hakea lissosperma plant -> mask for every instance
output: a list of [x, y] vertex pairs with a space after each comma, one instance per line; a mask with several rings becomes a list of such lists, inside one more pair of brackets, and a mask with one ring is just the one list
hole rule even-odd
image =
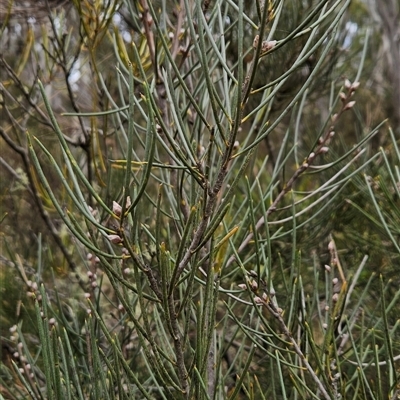
[[[334, 79], [327, 89], [326, 78], [340, 75], [334, 62], [340, 44], [337, 33], [350, 1], [316, 2], [312, 8], [294, 8], [284, 3], [256, 1], [253, 8], [243, 1], [215, 1], [147, 2], [73, 2], [73, 19], [50, 12], [49, 17], [53, 39], [43, 30], [44, 64], [30, 94], [17, 74], [7, 68], [10, 78], [39, 119], [18, 124], [7, 104], [10, 126], [1, 130], [2, 136], [24, 160], [30, 188], [44, 222], [71, 270], [54, 278], [55, 286], [38, 273], [29, 295], [34, 325], [32, 341], [25, 339], [23, 323], [13, 328], [9, 346], [17, 348], [11, 367], [20, 397], [59, 399], [85, 398], [208, 399], [262, 398], [373, 398], [377, 392], [395, 396], [397, 343], [391, 341], [398, 327], [377, 314], [368, 297], [369, 281], [364, 290], [356, 286], [368, 262], [365, 257], [358, 267], [344, 268], [335, 236], [334, 213], [341, 206], [348, 189], [379, 156], [366, 156], [366, 146], [381, 126], [346, 147], [343, 134], [345, 117], [354, 116], [362, 64], [353, 82]], [[379, 308], [389, 315], [386, 293], [387, 287], [382, 280]], [[312, 108], [321, 121], [310, 125], [304, 120]], [[62, 78], [66, 87], [61, 98], [54, 90]], [[76, 85], [71, 77], [78, 69], [81, 74]], [[1, 377], [3, 386], [10, 386], [10, 379]], [[47, 128], [43, 136], [35, 123]], [[379, 370], [384, 354], [389, 361]], [[38, 255], [45, 251], [39, 243]]]

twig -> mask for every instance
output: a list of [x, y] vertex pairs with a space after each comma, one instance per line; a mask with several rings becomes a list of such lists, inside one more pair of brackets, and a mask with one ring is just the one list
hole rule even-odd
[[[356, 82], [352, 84], [346, 80], [345, 85], [347, 91], [347, 95], [342, 92], [339, 94], [342, 102], [342, 106], [339, 112], [333, 115], [331, 124], [324, 134], [319, 140], [315, 150], [310, 153], [303, 163], [294, 173], [285, 185], [266, 212], [266, 215], [261, 217], [257, 222], [255, 226], [255, 232], [250, 232], [240, 245], [237, 251], [239, 253], [244, 250], [254, 237], [254, 233], [256, 232], [265, 224], [267, 217], [276, 211], [278, 205], [285, 196], [292, 188], [297, 179], [307, 170], [317, 157], [328, 152], [329, 148], [327, 147], [330, 143], [335, 133], [334, 129], [339, 119], [345, 111], [349, 110], [354, 106], [355, 102], [350, 100], [355, 91], [358, 87], [360, 83]], [[226, 265], [227, 267], [235, 261], [235, 255], [232, 255], [228, 260]]]

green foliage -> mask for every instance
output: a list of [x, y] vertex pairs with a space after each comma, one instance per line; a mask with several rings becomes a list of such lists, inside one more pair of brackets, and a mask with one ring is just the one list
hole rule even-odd
[[[302, 2], [298, 7], [281, 2], [255, 2], [253, 8], [243, 1], [141, 2], [74, 1], [72, 6], [51, 11], [49, 32], [43, 25], [40, 51], [28, 39], [20, 59], [1, 59], [10, 80], [3, 85], [8, 125], [1, 126], [1, 136], [15, 158], [4, 164], [34, 202], [48, 235], [37, 239], [35, 254], [14, 255], [9, 243], [13, 227], [7, 215], [3, 220], [5, 253], [3, 278], [8, 280], [13, 268], [20, 277], [3, 287], [2, 305], [11, 305], [8, 296], [17, 286], [29, 295], [21, 299], [26, 312], [9, 321], [10, 333], [2, 331], [5, 348], [0, 375], [1, 386], [9, 398], [58, 399], [372, 399], [395, 398], [398, 394], [398, 291], [383, 263], [393, 263], [398, 257], [399, 150], [393, 133], [390, 147], [374, 154], [369, 144], [385, 122], [366, 132], [355, 109], [363, 64], [358, 65], [353, 81], [340, 79], [345, 65], [339, 54], [345, 36], [339, 35], [350, 1]], [[28, 60], [42, 72], [33, 78], [26, 72]], [[29, 273], [21, 258], [35, 261]], [[374, 274], [369, 259], [381, 264]], [[359, 59], [364, 60], [368, 50], [366, 41]], [[12, 168], [22, 163], [23, 174]]]

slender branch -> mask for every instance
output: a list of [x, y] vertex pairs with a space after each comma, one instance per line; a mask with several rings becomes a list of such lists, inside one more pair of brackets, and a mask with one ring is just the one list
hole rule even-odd
[[[301, 166], [299, 166], [292, 176], [286, 183], [283, 188], [270, 206], [266, 211], [266, 215], [261, 217], [257, 222], [255, 226], [255, 232], [250, 232], [242, 242], [237, 250], [238, 254], [246, 248], [253, 238], [255, 233], [266, 223], [266, 219], [274, 212], [276, 211], [278, 205], [286, 195], [292, 188], [297, 179], [306, 171], [315, 160], [319, 156], [326, 153], [329, 149], [327, 146], [329, 145], [335, 133], [334, 129], [343, 113], [353, 107], [355, 103], [354, 101], [350, 101], [350, 99], [359, 85], [358, 81], [352, 84], [346, 81], [347, 95], [342, 92], [340, 94], [342, 105], [338, 113], [332, 116], [332, 122], [325, 132], [325, 133], [319, 140], [315, 150], [310, 153]], [[228, 260], [226, 266], [231, 265], [236, 259], [235, 255], [232, 255]]]

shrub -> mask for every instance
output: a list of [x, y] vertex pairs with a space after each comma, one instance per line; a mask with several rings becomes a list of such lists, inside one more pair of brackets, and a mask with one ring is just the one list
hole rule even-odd
[[[363, 227], [361, 222], [340, 228], [342, 208], [352, 206], [350, 215], [366, 216], [381, 229], [378, 241], [388, 236], [387, 249], [398, 255], [396, 223], [398, 190], [395, 163], [400, 158], [393, 136], [393, 163], [383, 151], [373, 156], [368, 143], [382, 125], [356, 139], [348, 134], [347, 121], [359, 128], [354, 111], [362, 64], [352, 80], [340, 78], [345, 66], [339, 48], [344, 37], [338, 33], [349, 2], [290, 5], [258, 1], [251, 7], [242, 1], [141, 2], [73, 2], [73, 6], [48, 11], [49, 27], [42, 29], [41, 49], [34, 47], [36, 31], [30, 29], [21, 60], [1, 58], [12, 85], [5, 85], [7, 101], [19, 104], [16, 112], [5, 102], [10, 129], [1, 128], [2, 138], [23, 161], [27, 186], [50, 236], [38, 241], [39, 267], [31, 277], [10, 250], [10, 258], [28, 292], [26, 315], [34, 319], [26, 335], [24, 318], [13, 327], [9, 347], [13, 360], [3, 364], [2, 384], [10, 398], [94, 399], [197, 399], [396, 398], [397, 323], [395, 309], [400, 292], [381, 276], [368, 275], [368, 255], [346, 262], [337, 241], [346, 245], [348, 226]], [[362, 177], [373, 162], [384, 172], [380, 181]], [[38, 71], [33, 82], [24, 65], [30, 56]]]

